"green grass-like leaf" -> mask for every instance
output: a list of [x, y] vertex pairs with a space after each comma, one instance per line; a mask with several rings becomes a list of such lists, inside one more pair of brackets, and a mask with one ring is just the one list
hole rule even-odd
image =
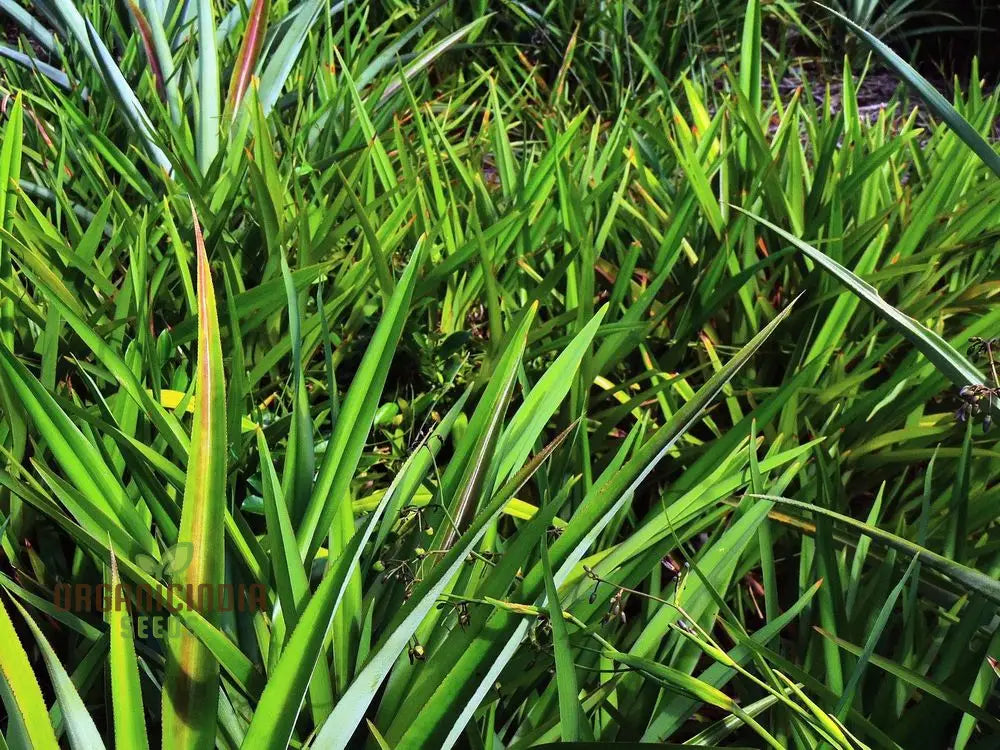
[[[210, 266], [196, 214], [194, 220], [198, 273], [199, 332], [193, 429], [178, 543], [192, 545], [192, 562], [175, 577], [182, 586], [208, 586], [214, 597], [225, 581], [224, 550], [224, 512], [226, 500], [226, 401], [218, 319]], [[213, 742], [215, 737], [219, 683], [219, 664], [211, 650], [192, 633], [182, 629], [177, 637], [170, 639], [163, 707], [164, 736], [176, 747], [197, 748]], [[217, 605], [210, 603], [204, 613], [209, 622], [218, 622]]]

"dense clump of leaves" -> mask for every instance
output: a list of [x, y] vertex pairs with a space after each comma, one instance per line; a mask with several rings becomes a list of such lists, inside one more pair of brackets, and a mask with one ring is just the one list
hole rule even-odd
[[[7, 747], [182, 747], [526, 747], [551, 743], [675, 742], [707, 747], [968, 747], [995, 742], [996, 481], [992, 437], [954, 426], [954, 389], [960, 389], [960, 418], [991, 420], [999, 385], [995, 370], [997, 227], [996, 154], [982, 136], [1000, 112], [999, 98], [974, 81], [949, 104], [879, 42], [862, 34], [927, 100], [940, 125], [892, 100], [873, 117], [861, 115], [849, 62], [836, 108], [822, 85], [777, 96], [789, 63], [774, 46], [778, 28], [810, 34], [796, 3], [522, 4], [376, 2], [80, 3], [64, 0], [24, 6], [1, 2], [25, 37], [3, 49], [4, 140], [0, 152], [0, 449], [0, 732]], [[169, 606], [174, 585], [205, 593]], [[84, 607], [109, 584], [114, 607]]]

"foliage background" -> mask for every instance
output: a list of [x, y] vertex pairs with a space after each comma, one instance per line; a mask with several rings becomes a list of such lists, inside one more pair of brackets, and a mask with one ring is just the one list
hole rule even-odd
[[[0, 1], [9, 33], [1, 49], [4, 134], [0, 157], [0, 587], [0, 747], [53, 747], [526, 747], [552, 742], [666, 742], [729, 747], [995, 747], [998, 446], [988, 427], [994, 413], [999, 181], [993, 134], [998, 111], [988, 6], [841, 1], [834, 10], [797, 2], [335, 2]], [[268, 612], [183, 611], [181, 636], [162, 640], [134, 627], [150, 610], [64, 611], [54, 605], [57, 585], [124, 581], [267, 585]]]

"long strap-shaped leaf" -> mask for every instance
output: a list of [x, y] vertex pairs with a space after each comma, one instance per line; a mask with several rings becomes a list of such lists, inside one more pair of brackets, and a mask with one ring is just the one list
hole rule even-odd
[[57, 698], [60, 705], [71, 747], [75, 750], [96, 750], [106, 747], [73, 682], [63, 666], [58, 656], [38, 626], [23, 607], [14, 600], [15, 605], [27, 623], [39, 646]]
[[604, 305], [573, 339], [546, 371], [525, 397], [523, 403], [513, 416], [504, 431], [497, 452], [499, 459], [497, 484], [501, 483], [516, 469], [521, 466], [552, 416], [562, 403], [574, 382], [574, 378], [584, 357], [590, 350], [591, 344], [609, 308]]
[[[3, 132], [3, 141], [0, 145], [0, 226], [6, 232], [11, 229], [17, 194], [16, 187], [21, 171], [23, 120], [23, 98], [18, 94]], [[0, 404], [6, 414], [10, 430], [3, 442], [17, 461], [23, 458], [27, 439], [27, 431], [23, 409], [14, 395], [6, 377], [0, 371]], [[15, 325], [14, 310], [14, 300], [5, 292], [0, 300], [0, 345], [13, 350]], [[6, 288], [13, 288], [14, 277], [11, 250], [8, 243], [0, 239], [0, 283]], [[14, 502], [14, 507], [7, 508], [11, 515], [15, 517], [19, 515]], [[10, 530], [16, 534], [16, 522]]]
[[971, 590], [982, 594], [996, 603], [1000, 603], [1000, 583], [991, 577], [974, 569], [956, 562], [908, 540], [850, 517], [822, 507], [775, 495], [750, 495], [757, 498], [769, 500], [827, 517], [850, 526], [886, 546], [903, 552], [908, 555], [918, 556], [921, 562], [934, 569]]
[[346, 746], [381, 684], [420, 623], [436, 602], [437, 598], [456, 574], [469, 553], [476, 545], [507, 502], [531, 477], [540, 466], [577, 427], [575, 422], [560, 434], [538, 454], [501, 489], [489, 505], [479, 514], [471, 527], [448, 552], [427, 578], [420, 583], [411, 597], [390, 624], [385, 635], [373, 650], [371, 655], [316, 736], [313, 747], [341, 750]]
[[155, 542], [148, 528], [141, 520], [120, 482], [114, 475], [99, 451], [70, 419], [48, 391], [6, 347], [0, 346], [0, 368], [16, 397], [68, 478], [77, 489], [99, 505], [126, 530], [135, 542], [135, 548], [155, 554]]
[[380, 102], [384, 102], [399, 90], [403, 84], [403, 80], [408, 80], [429, 66], [431, 62], [467, 35], [479, 29], [488, 21], [492, 14], [488, 14], [473, 21], [448, 35], [427, 50], [423, 51], [393, 79], [387, 85], [380, 98]]
[[556, 667], [556, 677], [560, 722], [560, 730], [562, 738], [566, 743], [578, 741], [582, 733], [582, 728], [586, 720], [579, 703], [579, 688], [569, 635], [560, 604], [558, 592], [554, 582], [548, 550], [543, 539], [540, 551], [540, 558], [545, 579], [547, 604], [552, 632], [553, 649]]
[[236, 63], [233, 68], [227, 100], [227, 109], [231, 116], [237, 111], [253, 75], [264, 40], [267, 24], [270, 0], [254, 0], [247, 19], [246, 28]]
[[[876, 654], [871, 654], [868, 658], [872, 665], [909, 684], [921, 691], [936, 698], [951, 707], [955, 707], [981, 722], [992, 734], [995, 742], [1000, 734], [1000, 722], [991, 713], [950, 688], [947, 683], [940, 683], [926, 677], [913, 669]], [[852, 643], [827, 632], [817, 627], [813, 628], [823, 636], [854, 656], [864, 659], [864, 649]]]
[[162, 22], [159, 9], [155, 6], [157, 0], [129, 0], [129, 6], [138, 24], [145, 23], [150, 39], [144, 40], [151, 62], [159, 72], [160, 77], [159, 82], [163, 89], [163, 94], [168, 104], [172, 120], [176, 125], [180, 125], [182, 116], [181, 102], [173, 56]]
[[940, 92], [890, 48], [861, 26], [838, 11], [818, 3], [823, 8], [840, 19], [866, 41], [878, 55], [909, 84], [924, 101], [932, 112], [943, 120], [982, 160], [994, 173], [1000, 176], [1000, 156]]
[[155, 598], [158, 608], [176, 609], [175, 616], [204, 643], [209, 647], [233, 681], [242, 691], [251, 696], [259, 695], [262, 689], [260, 672], [226, 634], [210, 622], [195, 608], [188, 606], [183, 597], [170, 596], [168, 588], [122, 554], [123, 550], [112, 548], [107, 539], [90, 532], [70, 519], [51, 499], [19, 482], [5, 471], [0, 470], [0, 484], [16, 493], [39, 510], [68, 534], [76, 544], [109, 563], [112, 554], [117, 555], [119, 566], [129, 579], [146, 588]]
[[199, 107], [197, 157], [199, 167], [203, 174], [207, 172], [218, 153], [221, 110], [221, 99], [218, 60], [218, 51], [216, 45], [214, 16], [211, 0], [199, 0], [197, 14], [199, 43], [198, 56], [199, 88]]
[[[372, 536], [394, 493], [386, 492], [366, 523], [364, 531], [353, 536], [333, 568], [327, 574], [303, 612], [258, 704], [243, 744], [247, 748], [274, 748], [278, 750], [287, 746], [312, 670], [302, 666], [315, 664], [333, 621], [333, 616], [342, 599], [350, 577], [355, 571], [362, 549]], [[425, 601], [416, 596], [422, 591], [417, 591], [405, 610]], [[427, 610], [432, 606], [437, 594], [426, 596]], [[442, 577], [440, 565], [430, 579], [435, 581]], [[412, 628], [402, 639], [401, 649], [412, 633]], [[315, 747], [327, 747], [317, 739]], [[448, 577], [441, 581], [442, 588], [447, 582]], [[330, 726], [330, 718], [323, 726]], [[417, 627], [418, 619], [411, 626]]]
[[50, 287], [45, 279], [26, 270], [26, 274], [44, 294], [105, 367], [118, 379], [121, 388], [140, 406], [163, 437], [182, 458], [186, 458], [189, 442], [178, 420], [172, 417], [142, 384], [117, 350], [109, 344], [106, 338], [98, 333], [69, 305]]
[[833, 714], [842, 720], [846, 717], [847, 711], [851, 704], [866, 667], [883, 633], [906, 583], [919, 562], [919, 556], [914, 556], [901, 579], [897, 583], [883, 603], [870, 629], [862, 652], [844, 688]]
[[448, 523], [441, 544], [441, 549], [448, 549], [474, 516], [477, 505], [484, 492], [489, 493], [488, 479], [493, 457], [498, 447], [500, 431], [516, 381], [517, 372], [522, 362], [530, 328], [537, 310], [537, 305], [532, 305], [526, 312], [496, 366], [465, 436], [472, 446], [472, 450], [463, 458], [457, 450], [453, 462], [461, 458], [458, 467], [462, 472], [453, 497], [449, 497], [449, 486], [442, 479], [441, 500], [450, 507]]
[[886, 302], [875, 288], [817, 249], [770, 222], [737, 206], [733, 207], [773, 231], [800, 250], [808, 257], [840, 281], [854, 294], [870, 306], [884, 319], [912, 343], [947, 377], [957, 386], [985, 383], [983, 375], [964, 357], [940, 336]]
[[0, 695], [6, 708], [8, 717], [7, 740], [16, 748], [15, 738], [19, 738], [21, 746], [41, 750], [55, 750], [58, 746], [37, 680], [1, 598], [0, 601], [0, 656]]
[[416, 274], [423, 256], [422, 245], [418, 245], [387, 306], [343, 402], [334, 432], [329, 441], [310, 500], [297, 533], [300, 551], [307, 567], [330, 529], [331, 524], [347, 499], [347, 492], [372, 424], [391, 361], [409, 311], [409, 304], [416, 281]]
[[[560, 586], [613, 517], [629, 502], [634, 492], [682, 435], [702, 417], [705, 409], [742, 366], [748, 361], [791, 310], [790, 305], [753, 338], [648, 440], [624, 466], [606, 481], [595, 487], [577, 510], [569, 524], [551, 548], [555, 585]], [[529, 624], [510, 614], [497, 612], [490, 624], [491, 638], [481, 638], [474, 642], [433, 689], [437, 698], [433, 710], [424, 710], [405, 725], [394, 723], [386, 736], [398, 745], [449, 747], [455, 743], [499, 674], [517, 651]], [[544, 595], [542, 569], [536, 564], [525, 577], [519, 597], [521, 601], [530, 601]], [[469, 674], [477, 674], [476, 680], [469, 680]]]
[[[219, 587], [224, 581], [224, 521], [226, 506], [226, 406], [221, 347], [215, 298], [207, 256], [197, 216], [193, 214], [198, 270], [199, 327], [195, 406], [190, 455], [178, 543], [191, 543], [193, 555], [190, 565], [178, 574], [176, 582], [182, 585]], [[219, 687], [219, 664], [206, 645], [184, 629], [169, 644], [163, 703], [163, 727], [164, 747], [197, 749], [214, 745]], [[211, 605], [204, 615], [213, 624], [218, 621]]]
[[[294, 631], [300, 614], [308, 601], [310, 591], [308, 577], [299, 554], [292, 523], [280, 487], [263, 431], [257, 430], [257, 443], [260, 456], [265, 516], [272, 560], [272, 569], [285, 632], [290, 635]], [[332, 682], [325, 652], [320, 652], [310, 686], [310, 699], [315, 722], [326, 718], [333, 704]], [[274, 628], [268, 654], [268, 665], [277, 663], [282, 643], [278, 641], [278, 633]]]
[[153, 140], [153, 132], [150, 119], [107, 48], [95, 32], [91, 24], [82, 16], [74, 3], [70, 0], [53, 0], [52, 6], [69, 33], [70, 32], [86, 53], [91, 62], [105, 81], [129, 123], [141, 136], [147, 152], [154, 161], [170, 175], [172, 167], [166, 156]]
[[[698, 708], [699, 702], [687, 696], [674, 695], [665, 697], [659, 713], [646, 729], [642, 741], [654, 742], [666, 737], [670, 737]], [[765, 645], [787, 625], [796, 618], [801, 611], [812, 599], [823, 582], [819, 581], [805, 591], [795, 603], [777, 617], [746, 638]], [[716, 662], [704, 670], [699, 676], [701, 680], [717, 688], [722, 688], [737, 674], [737, 670], [727, 664]], [[728, 652], [728, 656], [737, 663], [742, 664], [750, 658], [750, 652], [746, 647], [736, 646]]]
[[[509, 340], [492, 371], [490, 378], [463, 436], [439, 484], [437, 494], [446, 509], [447, 522], [434, 538], [433, 547], [440, 550], [449, 550], [456, 540], [469, 526], [483, 501], [488, 501], [500, 489], [497, 471], [501, 458], [499, 451], [503, 444], [501, 433], [508, 405], [512, 397], [524, 356], [530, 330], [539, 305], [533, 302], [523, 313], [517, 326], [508, 336]], [[443, 613], [441, 609], [432, 609], [421, 623], [416, 637], [432, 632]], [[521, 459], [522, 465], [527, 455], [527, 449]]]
[[54, 34], [41, 23], [37, 21], [15, 0], [0, 0], [0, 10], [9, 16], [29, 34], [52, 56], [58, 59], [61, 55], [61, 45]]
[[[3, 142], [0, 146], [0, 226], [9, 232], [17, 197], [16, 183], [19, 179], [21, 171], [21, 150], [23, 115], [23, 101], [21, 95], [17, 95], [7, 123], [4, 129]], [[0, 340], [7, 347], [13, 347], [14, 302], [5, 294], [0, 303]], [[12, 285], [13, 271], [10, 250], [4, 242], [0, 241], [0, 281]]]
[[315, 453], [313, 439], [313, 428], [303, 366], [301, 323], [298, 297], [284, 253], [280, 254], [280, 266], [285, 283], [289, 312], [289, 335], [291, 339], [293, 374], [293, 412], [286, 453], [286, 461], [282, 481], [282, 488], [289, 511], [289, 516], [293, 523], [298, 521], [308, 504], [315, 472]]
[[[110, 633], [110, 651], [109, 655], [116, 750], [147, 750], [148, 747], [137, 659], [133, 637], [131, 617], [126, 607], [118, 607], [117, 603], [106, 611]], [[113, 592], [121, 585], [116, 559], [112, 551], [110, 578]]]
[[275, 105], [281, 92], [313, 25], [318, 19], [322, 10], [328, 4], [323, 0], [307, 0], [297, 6], [293, 12], [296, 16], [289, 26], [277, 47], [269, 52], [267, 62], [260, 74], [259, 98], [264, 114], [267, 115]]

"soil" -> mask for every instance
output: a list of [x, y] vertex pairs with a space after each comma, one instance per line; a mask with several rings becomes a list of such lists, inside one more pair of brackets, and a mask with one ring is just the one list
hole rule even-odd
[[[928, 126], [934, 118], [925, 103], [908, 88], [894, 72], [883, 68], [877, 68], [868, 71], [862, 80], [855, 79], [859, 115], [871, 122], [876, 121], [881, 112], [892, 104], [901, 102], [903, 106], [897, 112], [898, 117], [907, 117], [914, 107], [918, 110], [918, 121]], [[827, 86], [829, 86], [831, 112], [836, 114], [842, 111], [841, 100], [843, 85], [843, 76], [832, 76], [815, 65], [807, 63], [790, 69], [790, 73], [778, 82], [778, 93], [785, 102], [799, 86], [811, 92], [817, 105], [823, 105]], [[954, 82], [932, 71], [923, 71], [922, 75], [950, 101], [954, 94]], [[1000, 118], [993, 125], [992, 139], [1000, 141]], [[985, 77], [984, 96], [989, 95], [996, 87]], [[959, 83], [964, 92], [968, 90], [968, 83]]]

